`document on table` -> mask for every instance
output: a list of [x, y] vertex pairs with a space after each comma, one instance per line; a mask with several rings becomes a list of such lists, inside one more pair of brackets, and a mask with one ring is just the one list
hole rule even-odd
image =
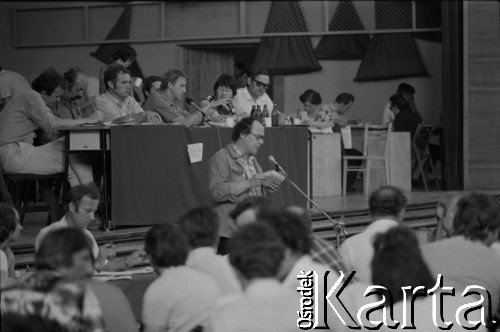
[[351, 149], [352, 147], [352, 143], [351, 128], [348, 124], [347, 126], [341, 128], [341, 136], [344, 144], [344, 148], [347, 149]]
[[134, 269], [122, 271], [103, 271], [97, 272], [93, 275], [96, 276], [100, 276], [98, 277], [105, 276], [130, 276], [136, 274], [146, 274], [153, 273], [154, 271], [153, 267], [147, 266], [149, 267], [145, 267], [138, 269]]
[[202, 161], [203, 151], [203, 143], [196, 143], [194, 144], [189, 144], [187, 145], [189, 157], [191, 163], [201, 162]]

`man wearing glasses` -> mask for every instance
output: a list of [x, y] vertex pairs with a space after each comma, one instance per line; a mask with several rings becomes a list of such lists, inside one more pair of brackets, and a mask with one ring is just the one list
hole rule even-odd
[[273, 108], [273, 102], [267, 94], [266, 91], [270, 84], [270, 77], [267, 71], [263, 70], [254, 71], [248, 79], [247, 87], [241, 88], [237, 90], [237, 94], [234, 98], [234, 103], [236, 115], [241, 118], [250, 116], [250, 113], [253, 105], [259, 105], [262, 111], [265, 104], [267, 105], [268, 111], [271, 112]]
[[219, 237], [219, 253], [223, 254], [227, 253], [227, 242], [237, 227], [229, 215], [236, 203], [249, 196], [267, 196], [280, 188], [280, 180], [265, 175], [255, 157], [258, 151], [264, 143], [264, 127], [260, 122], [250, 116], [238, 122], [232, 132], [232, 143], [214, 154], [209, 163], [209, 190], [220, 220]]

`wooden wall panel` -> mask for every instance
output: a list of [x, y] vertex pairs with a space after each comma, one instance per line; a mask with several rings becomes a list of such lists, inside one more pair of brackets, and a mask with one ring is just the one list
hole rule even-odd
[[467, 53], [464, 71], [466, 75], [466, 95], [468, 102], [464, 113], [465, 117], [464, 121], [467, 140], [465, 144], [465, 167], [465, 189], [476, 190], [499, 189], [500, 185], [500, 17], [499, 12], [500, 1], [467, 1], [464, 7], [468, 32], [464, 37], [466, 41], [465, 51]]

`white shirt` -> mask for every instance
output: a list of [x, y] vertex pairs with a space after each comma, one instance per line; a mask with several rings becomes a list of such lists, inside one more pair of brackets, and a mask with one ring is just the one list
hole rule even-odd
[[123, 101], [119, 99], [110, 93], [107, 92], [96, 97], [95, 104], [96, 110], [102, 114], [104, 122], [111, 121], [118, 118], [128, 115], [144, 112], [139, 103], [132, 97], [126, 97]]
[[379, 233], [384, 233], [390, 228], [398, 225], [397, 221], [389, 219], [380, 219], [373, 222], [361, 233], [346, 239], [342, 244], [339, 251], [348, 272], [356, 271], [356, 276], [360, 281], [371, 284], [371, 263], [374, 251], [372, 243], [374, 236]]
[[296, 324], [300, 301], [298, 293], [294, 290], [282, 286], [276, 279], [268, 278], [256, 279], [251, 281], [242, 296], [231, 302], [216, 308], [210, 318], [208, 331], [227, 332], [276, 332], [301, 331]]
[[31, 89], [30, 85], [24, 77], [18, 73], [10, 71], [4, 69], [0, 71], [0, 98], [13, 97], [16, 95], [26, 91], [30, 91]]
[[[35, 251], [37, 251], [43, 238], [50, 232], [58, 229], [65, 228], [69, 227], [68, 223], [64, 215], [62, 219], [43, 228], [39, 232], [36, 238], [35, 243]], [[95, 239], [92, 233], [89, 230], [85, 229], [83, 231], [90, 241], [91, 245], [92, 253], [95, 259], [97, 259], [99, 252], [99, 248]]]
[[216, 254], [215, 249], [211, 247], [199, 247], [201, 248], [196, 248], [190, 251], [186, 261], [186, 265], [198, 271], [206, 274], [212, 277], [219, 286], [223, 295], [242, 292], [241, 284], [239, 282], [234, 271], [227, 258]]
[[146, 326], [156, 330], [167, 331], [188, 331], [200, 324], [207, 318], [210, 312], [220, 295], [220, 290], [213, 278], [186, 266], [177, 266], [163, 269], [160, 276], [150, 284], [145, 293], [143, 299], [142, 321]]
[[6, 255], [4, 251], [2, 250], [0, 250], [0, 270], [5, 272], [8, 273], [8, 260]]
[[383, 115], [382, 118], [382, 124], [385, 125], [390, 124], [388, 123], [394, 122], [395, 116], [393, 112], [391, 111], [390, 106], [391, 104], [389, 103], [391, 102], [387, 103], [384, 109]]
[[235, 108], [235, 112], [238, 117], [242, 118], [250, 116], [251, 110], [253, 105], [260, 105], [262, 111], [264, 105], [267, 105], [268, 110], [270, 113], [273, 109], [273, 103], [269, 96], [265, 93], [256, 99], [253, 98], [250, 94], [247, 87], [243, 88], [237, 89], [237, 94], [233, 98], [233, 103]]

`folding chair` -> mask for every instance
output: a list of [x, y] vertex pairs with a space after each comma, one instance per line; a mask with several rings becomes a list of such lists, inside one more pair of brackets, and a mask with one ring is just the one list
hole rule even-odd
[[[370, 171], [373, 169], [384, 169], [385, 181], [387, 185], [389, 176], [386, 160], [386, 154], [387, 140], [393, 124], [385, 125], [376, 125], [364, 124], [363, 143], [363, 155], [359, 156], [343, 156], [343, 179], [342, 194], [346, 196], [347, 178], [347, 172], [364, 172], [363, 181], [363, 191], [366, 195], [370, 190]], [[351, 160], [361, 160], [362, 162], [360, 166], [347, 164]]]
[[421, 177], [424, 184], [425, 191], [428, 191], [427, 177], [426, 176], [425, 168], [426, 162], [429, 167], [434, 178], [435, 183], [438, 190], [441, 189], [438, 182], [436, 169], [431, 157], [428, 145], [431, 136], [433, 131], [433, 125], [426, 125], [420, 124], [417, 128], [413, 137], [411, 146], [412, 156], [412, 178], [417, 179]]

